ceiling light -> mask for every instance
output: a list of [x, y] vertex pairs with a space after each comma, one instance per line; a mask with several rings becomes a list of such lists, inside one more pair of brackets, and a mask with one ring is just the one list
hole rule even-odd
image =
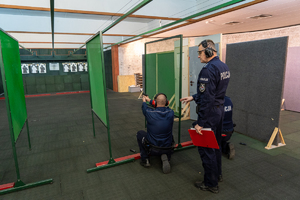
[[268, 14], [263, 14], [254, 16], [250, 17], [247, 18], [251, 19], [262, 19], [270, 17], [272, 17], [272, 15]]
[[244, 22], [232, 21], [230, 22], [224, 23], [224, 25], [234, 25], [243, 23]]

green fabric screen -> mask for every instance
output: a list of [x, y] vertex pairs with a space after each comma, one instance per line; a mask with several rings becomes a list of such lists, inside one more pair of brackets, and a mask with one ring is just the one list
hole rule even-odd
[[94, 112], [107, 127], [107, 118], [106, 97], [105, 74], [103, 58], [103, 54], [101, 40], [102, 38], [98, 35], [86, 44], [88, 63], [89, 68], [90, 86], [92, 109]]
[[7, 110], [10, 115], [14, 137], [15, 142], [16, 141], [20, 133], [27, 118], [26, 104], [25, 100], [23, 84], [20, 58], [18, 41], [7, 35], [7, 34], [0, 30], [0, 43], [1, 47], [0, 54], [0, 65], [5, 96], [9, 105], [7, 105]]
[[175, 93], [175, 81], [174, 62], [174, 52], [168, 52], [164, 53], [158, 53], [157, 56], [157, 63], [158, 71], [157, 75], [158, 79], [157, 84], [157, 92], [160, 93], [162, 92], [163, 93], [167, 95], [168, 99], [172, 99], [171, 98]]
[[112, 59], [111, 50], [108, 50], [103, 52], [104, 56], [105, 73], [106, 83], [106, 87], [109, 89], [113, 90], [113, 86], [112, 73]]
[[156, 53], [152, 54], [146, 54], [146, 72], [147, 76], [145, 82], [146, 80], [146, 89], [145, 93], [151, 98], [153, 98], [156, 93]]

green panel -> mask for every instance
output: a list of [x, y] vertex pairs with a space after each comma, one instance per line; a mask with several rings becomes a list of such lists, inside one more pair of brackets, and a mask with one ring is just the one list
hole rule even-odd
[[65, 91], [73, 91], [73, 84], [71, 83], [65, 83], [64, 86]]
[[36, 94], [37, 93], [36, 86], [37, 85], [29, 85], [25, 88], [27, 88], [27, 94]]
[[0, 96], [3, 92], [4, 93], [2, 80], [1, 69], [0, 71]]
[[104, 56], [105, 72], [106, 83], [106, 87], [112, 90], [113, 90], [113, 86], [112, 73], [112, 61], [111, 50], [108, 50], [104, 52]]
[[36, 77], [35, 77], [29, 76], [31, 77], [27, 77], [25, 78], [26, 82], [26, 85], [36, 85]]
[[46, 84], [45, 77], [43, 76], [38, 76], [40, 77], [36, 77], [36, 85], [42, 85]]
[[51, 93], [55, 92], [55, 85], [53, 84], [47, 84], [46, 87], [46, 91], [47, 93]]
[[47, 85], [52, 84], [54, 84], [55, 83], [54, 78], [54, 76], [46, 76], [45, 79]]
[[64, 83], [64, 76], [58, 76], [60, 75], [54, 77], [54, 82], [55, 84], [59, 84]]
[[88, 58], [89, 73], [90, 81], [90, 85], [92, 108], [95, 114], [99, 115], [98, 116], [106, 126], [108, 125], [107, 120], [107, 112], [108, 112], [106, 108], [106, 90], [105, 86], [104, 77], [105, 77], [103, 73], [104, 69], [103, 68], [103, 55], [101, 50], [102, 48], [101, 46], [100, 35], [98, 35], [87, 43], [86, 46]]
[[81, 82], [84, 83], [88, 83], [89, 81], [88, 74], [82, 74], [81, 77]]
[[72, 76], [71, 75], [68, 75], [64, 76], [64, 83], [72, 83]]
[[80, 75], [72, 75], [72, 83], [80, 83]]
[[146, 54], [146, 64], [145, 68], [146, 76], [145, 83], [146, 87], [145, 92], [152, 99], [157, 92], [156, 91], [156, 53], [152, 53], [154, 54]]
[[169, 52], [167, 53], [161, 53], [157, 54], [157, 59], [158, 71], [157, 76], [158, 74], [158, 93], [163, 93], [167, 95], [168, 99], [172, 99], [171, 98], [175, 93], [175, 82], [174, 63], [174, 52]]
[[82, 83], [81, 84], [82, 90], [90, 90], [89, 85], [89, 83], [84, 83], [86, 82]]
[[40, 84], [42, 85], [38, 85], [36, 86], [37, 92], [38, 93], [46, 93], [46, 85], [44, 84]]
[[7, 98], [6, 102], [8, 103], [7, 108], [9, 114], [10, 112], [10, 117], [9, 122], [11, 119], [11, 129], [13, 130], [14, 140], [16, 141], [18, 137], [27, 118], [26, 104], [25, 100], [23, 84], [21, 68], [21, 64], [19, 50], [19, 46], [18, 42], [0, 30], [0, 44], [1, 48], [0, 51], [0, 65], [2, 78], [5, 94]]
[[80, 91], [81, 89], [81, 84], [79, 83], [73, 83], [73, 90], [76, 91]]
[[56, 83], [55, 86], [55, 92], [61, 92], [65, 91], [65, 88], [63, 83]]

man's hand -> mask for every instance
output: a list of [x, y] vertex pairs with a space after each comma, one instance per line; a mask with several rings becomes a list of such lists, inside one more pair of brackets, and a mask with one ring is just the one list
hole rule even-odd
[[146, 101], [150, 102], [151, 99], [147, 96], [146, 97]]
[[195, 128], [197, 133], [201, 135], [204, 135], [201, 133], [201, 129], [204, 127], [202, 127], [197, 124], [196, 124], [194, 128]]
[[193, 97], [192, 96], [188, 96], [188, 97], [181, 98], [180, 101], [185, 104], [186, 103], [187, 103], [193, 100]]
[[151, 99], [147, 96], [143, 95], [143, 102], [147, 102], [148, 101], [149, 103]]
[[143, 95], [143, 99], [142, 97], [143, 102], [146, 102], [146, 96]]

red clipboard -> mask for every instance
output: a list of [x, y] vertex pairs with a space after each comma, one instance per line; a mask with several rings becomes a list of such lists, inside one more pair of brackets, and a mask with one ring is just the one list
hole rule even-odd
[[194, 145], [197, 146], [205, 147], [210, 148], [219, 149], [219, 146], [216, 139], [214, 132], [210, 130], [201, 130], [201, 132], [203, 135], [198, 134], [195, 129], [188, 129], [190, 136]]

